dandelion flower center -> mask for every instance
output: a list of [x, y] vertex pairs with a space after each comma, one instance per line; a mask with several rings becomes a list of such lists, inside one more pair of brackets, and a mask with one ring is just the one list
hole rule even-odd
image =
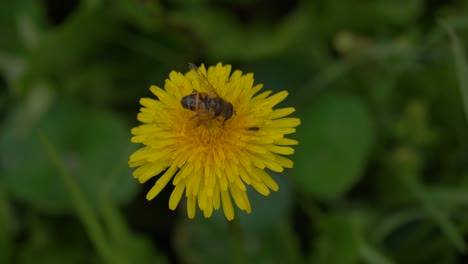
[[137, 168], [132, 175], [143, 183], [154, 177], [159, 177], [147, 195], [148, 200], [153, 199], [171, 181], [175, 187], [169, 200], [169, 208], [175, 210], [184, 194], [187, 200], [187, 212], [189, 218], [194, 218], [197, 206], [206, 217], [210, 217], [213, 211], [222, 208], [227, 219], [231, 221], [234, 217], [233, 199], [236, 206], [247, 213], [251, 213], [251, 206], [246, 193], [247, 188], [253, 188], [265, 196], [269, 195], [270, 190], [276, 191], [280, 188], [264, 169], [280, 172], [293, 166], [293, 162], [284, 156], [293, 154], [294, 150], [288, 145], [294, 145], [298, 142], [284, 136], [295, 132], [295, 127], [300, 124], [300, 119], [285, 117], [295, 111], [292, 107], [276, 109], [272, 108], [286, 98], [288, 92], [284, 91], [270, 96], [271, 91], [259, 93], [263, 85], [254, 85], [253, 75], [235, 71], [231, 75], [231, 66], [218, 64], [206, 70], [203, 65], [198, 69], [195, 65], [185, 74], [171, 72], [163, 90], [155, 85], [149, 88], [158, 99], [143, 98], [139, 101], [143, 106], [137, 118], [144, 124], [132, 129], [132, 142], [145, 145], [130, 156], [129, 165]]

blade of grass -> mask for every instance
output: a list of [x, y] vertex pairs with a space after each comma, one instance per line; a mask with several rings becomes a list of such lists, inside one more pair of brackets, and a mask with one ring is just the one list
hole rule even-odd
[[425, 216], [423, 211], [412, 208], [409, 210], [402, 210], [390, 215], [386, 215], [382, 220], [376, 227], [372, 232], [372, 237], [375, 241], [382, 242], [385, 238], [398, 229], [408, 223], [416, 220], [423, 219]]
[[326, 89], [332, 84], [341, 78], [351, 69], [353, 65], [344, 61], [339, 61], [330, 65], [315, 76], [311, 79], [301, 88], [291, 95], [295, 98], [293, 99], [299, 106], [297, 107], [305, 106], [310, 99], [311, 98], [316, 96], [322, 92]]
[[359, 245], [359, 249], [361, 257], [364, 263], [381, 264], [393, 264], [394, 262], [386, 256], [379, 251], [379, 250], [363, 240], [361, 240]]
[[112, 250], [107, 241], [102, 227], [99, 222], [96, 214], [86, 199], [85, 195], [66, 168], [63, 162], [60, 158], [56, 150], [45, 134], [41, 130], [39, 133], [39, 138], [48, 156], [57, 169], [59, 175], [70, 194], [75, 207], [77, 217], [80, 219], [97, 251], [107, 263], [124, 263], [117, 253]]
[[107, 232], [109, 235], [109, 242], [115, 249], [119, 249], [125, 257], [130, 256], [129, 252], [125, 252], [126, 248], [121, 246], [126, 244], [121, 242], [130, 240], [132, 234], [131, 233], [128, 226], [114, 201], [112, 199], [109, 192], [104, 191], [100, 198], [100, 214]]
[[130, 148], [126, 151], [122, 153], [126, 155], [121, 154], [115, 162], [115, 166], [109, 170], [109, 175], [103, 183], [100, 191], [99, 202], [100, 214], [108, 235], [109, 235], [109, 243], [112, 245], [118, 245], [120, 241], [131, 238], [131, 231], [124, 218], [120, 212], [118, 206], [112, 198], [112, 190], [116, 188], [114, 179], [125, 170], [127, 169], [127, 160], [128, 156], [125, 154], [130, 152]]
[[459, 188], [451, 188], [445, 187], [435, 186], [430, 189], [430, 191], [434, 198], [442, 202], [447, 203], [453, 204], [455, 206], [468, 206], [468, 194], [465, 189]]
[[457, 229], [457, 227], [450, 220], [447, 214], [437, 208], [435, 199], [429, 193], [418, 179], [412, 175], [401, 175], [401, 177], [406, 186], [409, 190], [422, 205], [425, 210], [428, 214], [432, 218], [452, 244], [456, 247], [458, 251], [463, 252], [466, 250], [466, 244], [462, 236]]
[[439, 23], [446, 31], [450, 37], [451, 45], [456, 67], [458, 79], [461, 91], [465, 113], [465, 117], [468, 123], [468, 66], [464, 52], [460, 44], [460, 42], [455, 32], [451, 26], [443, 21], [439, 21]]

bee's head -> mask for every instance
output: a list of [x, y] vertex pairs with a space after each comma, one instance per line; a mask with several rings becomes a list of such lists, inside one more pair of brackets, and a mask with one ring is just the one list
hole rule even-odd
[[224, 122], [230, 118], [232, 117], [232, 116], [235, 112], [233, 108], [233, 105], [232, 104], [228, 102], [226, 107], [225, 110], [225, 117]]
[[191, 94], [186, 96], [181, 99], [181, 105], [185, 108], [191, 110], [195, 110], [197, 101], [196, 103], [197, 98]]

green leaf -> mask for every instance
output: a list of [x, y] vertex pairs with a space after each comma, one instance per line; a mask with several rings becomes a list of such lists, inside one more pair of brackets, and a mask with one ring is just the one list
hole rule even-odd
[[[89, 60], [88, 56], [94, 57], [95, 52], [99, 54], [100, 50], [104, 44], [103, 42], [114, 34], [118, 34], [115, 18], [108, 14], [109, 10], [106, 9], [100, 12], [75, 12], [59, 27], [53, 28], [42, 35], [41, 39], [34, 48], [28, 51], [26, 55], [28, 66], [28, 70], [24, 77], [23, 82], [27, 83], [36, 78], [41, 78], [53, 76], [61, 76], [75, 71], [77, 66], [84, 67]], [[67, 45], [62, 44], [67, 42]]]
[[30, 214], [28, 218], [28, 225], [30, 232], [26, 241], [19, 243], [18, 252], [19, 263], [27, 264], [31, 263], [38, 264], [81, 263], [88, 263], [96, 257], [90, 248], [88, 242], [82, 232], [83, 230], [71, 221], [66, 221], [55, 219], [42, 219], [36, 216]]
[[70, 212], [73, 208], [70, 197], [65, 188], [56, 168], [47, 155], [43, 145], [39, 141], [38, 132], [40, 131], [48, 138], [59, 153], [61, 160], [92, 204], [97, 206], [99, 197], [104, 192], [108, 192], [117, 204], [125, 203], [135, 195], [137, 185], [133, 178], [127, 164], [127, 159], [132, 150], [129, 140], [129, 127], [113, 114], [106, 112], [88, 110], [74, 104], [65, 102], [53, 106], [36, 122], [28, 122], [28, 117], [22, 109], [10, 112], [5, 123], [5, 128], [0, 138], [0, 154], [3, 178], [7, 192], [16, 198], [35, 207], [57, 213]]
[[155, 2], [149, 2], [144, 1], [137, 3], [132, 0], [118, 0], [115, 4], [118, 14], [127, 20], [133, 25], [137, 26], [143, 30], [151, 32], [152, 31], [156, 31], [160, 26], [158, 22], [160, 22], [161, 18], [156, 19], [155, 15], [156, 16], [160, 14], [155, 6], [159, 7], [159, 3]]
[[196, 217], [194, 220], [184, 219], [178, 223], [175, 235], [175, 249], [178, 256], [182, 257], [182, 262], [194, 262], [192, 260], [198, 260], [199, 263], [221, 263], [228, 264], [233, 262], [232, 249], [233, 247], [230, 240], [225, 238], [229, 236], [227, 224], [222, 213], [218, 211], [209, 219], [205, 219], [201, 217]]
[[240, 23], [233, 14], [225, 9], [208, 7], [200, 7], [175, 11], [168, 13], [168, 17], [177, 24], [181, 24], [193, 30], [202, 41], [204, 51], [208, 56], [214, 60], [221, 58], [232, 60], [239, 60], [241, 59], [249, 61], [271, 57], [289, 49], [296, 43], [297, 39], [303, 37], [311, 28], [308, 22], [308, 14], [301, 8], [294, 9], [294, 15], [287, 16], [280, 21], [282, 23], [266, 26], [263, 21], [255, 20], [247, 26]]
[[316, 263], [320, 264], [322, 263], [347, 264], [358, 263], [359, 257], [360, 231], [355, 220], [352, 216], [344, 214], [338, 214], [328, 216], [323, 219], [323, 225], [320, 231], [317, 240], [317, 247], [312, 256], [312, 260], [311, 263]]
[[41, 29], [46, 17], [45, 10], [42, 2], [30, 0], [21, 0], [17, 1], [2, 1], [0, 4], [0, 30], [3, 34], [0, 40], [0, 50], [7, 51], [15, 51], [20, 50], [25, 47], [31, 47], [34, 43], [37, 31], [34, 29]]
[[[424, 6], [422, 0], [392, 1], [379, 0], [377, 1], [366, 1], [361, 5], [356, 5], [356, 2], [352, 0], [342, 0], [338, 1], [328, 1], [321, 4], [315, 3], [310, 8], [321, 8], [321, 12], [317, 14], [314, 18], [316, 22], [322, 22], [314, 24], [326, 33], [333, 33], [344, 28], [364, 32], [380, 32], [381, 34], [395, 26], [401, 26], [409, 23], [422, 13]], [[323, 17], [327, 17], [327, 21], [323, 24]]]
[[130, 228], [116, 204], [110, 200], [108, 195], [103, 195], [101, 202], [101, 208], [100, 212], [102, 217], [103, 226], [106, 230], [108, 235], [108, 242], [112, 247], [113, 255], [115, 256], [124, 263], [167, 263], [167, 260], [162, 252], [152, 244], [149, 235], [133, 232]]
[[244, 231], [249, 232], [270, 230], [276, 226], [280, 225], [286, 221], [292, 209], [292, 188], [287, 175], [275, 173], [270, 171], [267, 171], [278, 184], [280, 188], [277, 192], [271, 191], [270, 195], [266, 197], [260, 194], [251, 187], [248, 187], [248, 195], [252, 210], [251, 215], [239, 210], [236, 210], [236, 218], [238, 218]]
[[[132, 234], [127, 236], [125, 240], [120, 241], [119, 245], [112, 249], [119, 251], [114, 253], [119, 256], [119, 260], [121, 260], [121, 263], [156, 263], [161, 264], [168, 263], [166, 257], [162, 254], [160, 250], [154, 246], [150, 238], [146, 236], [139, 234]], [[102, 259], [103, 263], [106, 260]]]
[[297, 153], [294, 158], [296, 164], [293, 171], [296, 182], [304, 191], [323, 199], [331, 199], [339, 197], [349, 190], [361, 178], [373, 141], [372, 121], [370, 115], [365, 107], [357, 97], [338, 95], [332, 95], [320, 99], [301, 115], [302, 123], [296, 136], [300, 140], [297, 149]]
[[463, 235], [454, 222], [450, 219], [450, 215], [444, 210], [440, 206], [431, 194], [426, 189], [424, 185], [417, 178], [412, 175], [401, 175], [401, 178], [404, 182], [409, 190], [423, 206], [427, 213], [438, 226], [450, 242], [456, 247], [459, 252], [465, 252], [467, 248], [467, 244], [464, 240]]
[[375, 8], [377, 15], [381, 17], [381, 19], [391, 24], [397, 24], [407, 23], [422, 13], [424, 6], [424, 2], [420, 0], [393, 1], [379, 0], [375, 4]]

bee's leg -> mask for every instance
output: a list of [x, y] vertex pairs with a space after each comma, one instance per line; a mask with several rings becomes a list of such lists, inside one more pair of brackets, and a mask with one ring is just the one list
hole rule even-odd
[[223, 115], [222, 119], [223, 118], [222, 123], [223, 127], [224, 125], [227, 120]]
[[197, 100], [197, 105], [196, 109], [198, 109], [198, 111], [190, 118], [192, 119], [196, 118], [202, 115], [203, 114], [207, 113], [206, 112], [204, 105], [202, 104], [198, 106], [198, 102]]
[[193, 116], [192, 115], [190, 119], [192, 119], [196, 118], [202, 114], [199, 112], [195, 113]]

